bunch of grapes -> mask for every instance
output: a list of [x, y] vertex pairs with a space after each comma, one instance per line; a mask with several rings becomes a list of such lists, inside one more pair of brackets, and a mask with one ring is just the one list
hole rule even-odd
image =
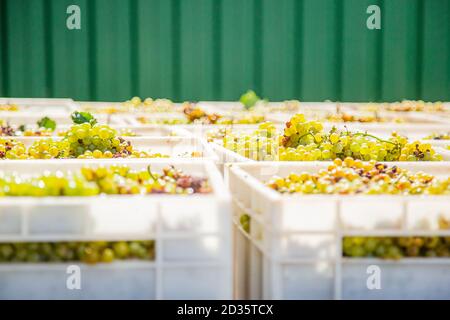
[[5, 121], [0, 121], [0, 136], [51, 136], [56, 127], [56, 122], [48, 117], [45, 117], [37, 121], [37, 125], [35, 128], [31, 128], [25, 125], [19, 125], [21, 126], [14, 127], [9, 124], [4, 122]]
[[404, 101], [395, 103], [391, 103], [383, 105], [387, 111], [402, 112], [440, 112], [445, 111], [444, 107], [442, 102], [425, 102], [421, 100], [417, 101], [405, 100]]
[[119, 131], [119, 136], [125, 136], [134, 137], [138, 136], [132, 129], [128, 128], [124, 128]]
[[316, 121], [306, 121], [303, 115], [297, 114], [287, 123], [279, 152], [280, 152], [280, 160], [285, 161], [332, 160], [338, 158], [342, 159], [349, 157], [366, 161], [372, 160], [383, 161], [438, 161], [442, 160], [442, 156], [436, 153], [430, 144], [418, 141], [408, 142], [407, 138], [398, 135], [394, 133], [387, 141], [367, 133], [345, 131], [340, 133], [334, 128], [327, 133], [324, 132], [321, 123]]
[[15, 104], [0, 104], [0, 111], [17, 111], [19, 110], [19, 106]]
[[219, 119], [215, 123], [221, 125], [244, 124], [257, 124], [261, 123], [265, 121], [265, 117], [263, 115], [257, 114], [245, 114], [247, 115], [243, 115], [234, 117], [223, 116]]
[[136, 96], [126, 101], [121, 105], [131, 108], [134, 110], [140, 111], [159, 112], [171, 112], [178, 111], [178, 109], [172, 101], [168, 99], [157, 99], [153, 100], [152, 98], [148, 97], [143, 100], [139, 97]]
[[139, 170], [133, 170], [126, 166], [113, 165], [108, 168], [101, 166], [95, 168], [84, 167], [78, 172], [65, 172], [58, 171], [54, 173], [47, 172], [42, 175], [30, 176], [0, 172], [0, 196], [31, 196], [35, 197], [52, 196], [93, 196], [101, 194], [111, 194], [115, 195], [134, 194], [181, 194], [210, 193], [211, 189], [206, 178], [194, 177], [172, 167], [165, 168], [161, 174], [153, 173], [150, 168]]
[[257, 127], [259, 128], [251, 134], [241, 135], [235, 135], [231, 132], [224, 135], [223, 142], [224, 147], [233, 151], [245, 157], [255, 160], [276, 160], [278, 153], [279, 138], [276, 132], [276, 128], [271, 122], [264, 122]]
[[347, 257], [373, 257], [385, 259], [400, 259], [404, 257], [450, 257], [450, 237], [440, 237], [435, 236], [431, 237], [345, 237], [343, 240], [343, 255]]
[[332, 122], [348, 122], [371, 123], [375, 123], [392, 122], [399, 123], [404, 122], [404, 120], [400, 118], [395, 118], [391, 119], [383, 117], [378, 116], [376, 113], [373, 115], [367, 115], [361, 116], [344, 113], [339, 113], [335, 114], [331, 114], [325, 117], [326, 120]]
[[143, 124], [151, 124], [172, 125], [178, 125], [189, 124], [188, 120], [184, 118], [150, 118], [142, 116], [140, 116], [135, 119], [140, 123]]
[[0, 138], [0, 159], [26, 159], [28, 158], [25, 145], [23, 143], [15, 141], [16, 140]]
[[88, 151], [92, 152], [95, 158], [103, 158], [122, 157], [131, 155], [132, 147], [130, 143], [117, 136], [117, 131], [106, 125], [92, 124], [86, 121], [85, 123], [73, 125], [67, 133], [65, 138], [69, 143], [70, 156], [77, 158], [84, 155]]
[[69, 158], [71, 154], [70, 153], [70, 143], [66, 140], [41, 139], [36, 141], [29, 147], [27, 151], [28, 155], [27, 159], [46, 159], [65, 158]]
[[110, 263], [116, 260], [128, 260], [132, 259], [143, 260], [154, 260], [155, 250], [154, 241], [150, 240], [148, 241], [119, 241], [109, 242], [105, 241], [87, 242], [44, 242], [22, 243], [0, 243], [0, 263], [47, 263], [80, 262], [89, 264], [102, 263]]
[[425, 137], [424, 139], [429, 140], [450, 140], [450, 132], [448, 133], [435, 133]]
[[2, 124], [0, 127], [0, 136], [15, 136], [16, 134], [16, 130], [14, 128], [7, 124]]
[[350, 158], [346, 158], [345, 160], [335, 159], [332, 165], [315, 173], [302, 172], [298, 173], [292, 173], [286, 177], [274, 177], [266, 184], [271, 188], [281, 193], [318, 194], [339, 194], [343, 195], [354, 194], [386, 194], [409, 195], [429, 194], [434, 195], [450, 195], [450, 177], [439, 179], [432, 175], [421, 172], [413, 173], [395, 166], [391, 166], [373, 161], [368, 162], [364, 162]]
[[[349, 157], [366, 161], [372, 160], [381, 161], [442, 161], [442, 155], [436, 153], [431, 144], [418, 141], [410, 142], [405, 138], [394, 133], [387, 141], [367, 133], [346, 131], [340, 132], [334, 128], [325, 133], [321, 121], [306, 121], [302, 114], [295, 114], [286, 125], [283, 136], [278, 136], [274, 125], [269, 123], [262, 123], [258, 130], [250, 134], [234, 134], [230, 132], [226, 132], [222, 140], [224, 147], [254, 160], [305, 161], [329, 161], [337, 158], [342, 159]], [[268, 135], [265, 127], [274, 127]]]

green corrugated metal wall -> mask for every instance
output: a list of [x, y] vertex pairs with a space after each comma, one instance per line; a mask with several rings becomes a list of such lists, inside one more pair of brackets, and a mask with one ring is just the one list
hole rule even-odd
[[[450, 100], [450, 0], [128, 0], [0, 0], [0, 96], [59, 97], [72, 97], [79, 100], [124, 100], [134, 95], [171, 98], [175, 100], [236, 100], [243, 91], [252, 88], [263, 96], [273, 100], [296, 98], [313, 101], [328, 99], [345, 101], [418, 99], [433, 100]], [[71, 31], [66, 28], [66, 8], [72, 4], [80, 5], [82, 15], [82, 31]], [[366, 9], [371, 4], [380, 5], [382, 12], [382, 30], [369, 30], [365, 27], [367, 18]]]

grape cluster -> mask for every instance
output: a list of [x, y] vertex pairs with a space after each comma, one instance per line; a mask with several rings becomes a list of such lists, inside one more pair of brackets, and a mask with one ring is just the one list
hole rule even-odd
[[35, 129], [22, 127], [23, 128], [15, 128], [7, 124], [5, 126], [5, 124], [0, 126], [0, 136], [10, 136], [8, 137], [17, 136], [34, 136], [38, 137], [45, 136], [50, 136], [54, 133], [52, 129], [44, 128], [39, 128]]
[[8, 137], [17, 136], [38, 136], [36, 137], [45, 136], [51, 136], [56, 128], [56, 122], [48, 117], [44, 117], [38, 120], [36, 124], [38, 124], [33, 128], [28, 127], [30, 126], [22, 125], [13, 127], [8, 123], [4, 121], [0, 120], [0, 136], [10, 136]]
[[[27, 152], [28, 156], [27, 158], [23, 157], [23, 159], [43, 159], [66, 158], [70, 158], [70, 145], [67, 140], [42, 139], [36, 141], [29, 147]], [[26, 154], [24, 153], [21, 155], [26, 156]]]
[[438, 161], [442, 160], [442, 156], [436, 153], [430, 144], [418, 141], [408, 142], [407, 138], [400, 136], [394, 133], [387, 141], [367, 133], [345, 131], [339, 132], [334, 128], [327, 133], [323, 132], [323, 127], [321, 123], [317, 121], [306, 121], [303, 115], [297, 114], [287, 123], [279, 152], [280, 152], [280, 160], [292, 161], [331, 160], [338, 158], [342, 159], [349, 157], [366, 161], [372, 160], [383, 161]]
[[389, 103], [384, 105], [384, 107], [387, 111], [404, 112], [440, 112], [445, 111], [444, 107], [442, 102], [425, 102], [421, 100], [417, 101], [405, 100], [404, 101], [395, 103]]
[[65, 138], [69, 143], [70, 156], [77, 158], [84, 155], [88, 151], [93, 152], [95, 158], [110, 157], [125, 157], [131, 155], [132, 147], [130, 143], [117, 136], [117, 131], [106, 125], [93, 124], [86, 122], [85, 123], [73, 125], [67, 133]]
[[188, 120], [185, 118], [161, 118], [157, 119], [153, 118], [149, 118], [142, 116], [140, 116], [135, 119], [140, 123], [143, 124], [153, 124], [172, 125], [180, 125], [189, 124]]
[[236, 135], [231, 132], [226, 132], [223, 138], [223, 144], [225, 148], [232, 150], [245, 157], [255, 160], [274, 160], [277, 158], [278, 150], [278, 141], [279, 139], [276, 131], [276, 127], [270, 122], [264, 122], [258, 126], [258, 129], [251, 134], [240, 135]]
[[167, 99], [157, 99], [153, 100], [152, 98], [148, 97], [143, 100], [139, 97], [136, 96], [128, 100], [123, 103], [124, 106], [133, 108], [133, 110], [141, 111], [158, 112], [170, 112], [177, 111], [177, 107], [175, 105], [171, 100]]
[[[154, 153], [142, 150], [135, 150], [130, 142], [119, 136], [115, 130], [106, 125], [102, 125], [85, 123], [73, 125], [64, 135], [61, 140], [54, 140], [51, 138], [37, 140], [27, 149], [25, 145], [12, 139], [0, 138], [0, 159], [61, 159], [72, 158], [87, 159], [110, 158], [168, 158], [169, 155], [158, 153]], [[125, 134], [132, 135], [132, 131], [126, 131]]]
[[27, 159], [28, 157], [26, 150], [26, 148], [24, 144], [11, 139], [0, 138], [0, 159]]
[[450, 140], [450, 132], [448, 133], [435, 133], [425, 137], [424, 139], [429, 140]]
[[276, 176], [271, 179], [267, 182], [267, 186], [281, 193], [318, 194], [338, 194], [342, 195], [355, 194], [366, 194], [370, 195], [377, 194], [416, 195], [422, 194], [439, 195], [450, 195], [450, 177], [439, 179], [432, 175], [421, 172], [413, 173], [395, 166], [391, 166], [373, 161], [368, 162], [364, 162], [350, 158], [346, 158], [345, 160], [335, 159], [333, 164], [315, 173], [302, 172], [298, 173], [292, 173], [283, 178]]
[[47, 242], [25, 243], [0, 243], [0, 263], [47, 263], [80, 262], [89, 264], [102, 263], [110, 263], [116, 260], [128, 260], [132, 259], [143, 260], [154, 260], [155, 250], [154, 241], [121, 241], [109, 242], [105, 241], [89, 242]]
[[184, 118], [180, 118], [176, 117], [172, 118], [150, 118], [143, 116], [136, 117], [137, 121], [143, 124], [156, 124], [175, 125], [192, 124], [215, 125], [249, 124], [256, 124], [265, 121], [265, 117], [258, 113], [247, 113], [236, 116], [228, 116], [215, 113], [209, 113], [189, 102], [184, 102], [182, 109]]
[[345, 113], [343, 113], [339, 112], [339, 113], [327, 115], [325, 118], [326, 121], [335, 122], [348, 122], [371, 123], [377, 123], [392, 122], [399, 123], [404, 122], [404, 120], [400, 118], [396, 118], [392, 119], [387, 118], [378, 116], [376, 113], [373, 115], [360, 115], [362, 116]]
[[345, 237], [343, 240], [343, 255], [347, 257], [373, 257], [385, 259], [400, 259], [406, 257], [450, 257], [450, 237], [439, 237], [436, 236], [432, 237]]
[[[350, 157], [366, 161], [372, 160], [381, 161], [439, 161], [443, 159], [442, 155], [436, 153], [431, 144], [418, 141], [408, 142], [407, 138], [394, 133], [387, 141], [367, 133], [346, 131], [340, 132], [334, 128], [325, 133], [321, 121], [306, 121], [302, 114], [296, 114], [287, 123], [282, 136], [278, 135], [274, 125], [269, 123], [262, 123], [257, 130], [250, 134], [233, 134], [233, 132], [226, 132], [221, 140], [225, 147], [246, 157], [254, 160], [305, 161], [325, 161]], [[267, 126], [271, 126], [271, 131], [267, 132]]]
[[0, 104], [0, 111], [17, 111], [19, 110], [19, 106], [15, 104]]
[[125, 165], [113, 165], [109, 167], [100, 166], [95, 168], [91, 167], [84, 167], [75, 172], [47, 172], [42, 175], [30, 176], [0, 172], [0, 196], [31, 196], [35, 197], [52, 196], [93, 196], [101, 194], [123, 195], [128, 194], [181, 194], [210, 193], [211, 189], [206, 178], [192, 177], [173, 167], [164, 168], [161, 174], [153, 173], [150, 169], [134, 170]]

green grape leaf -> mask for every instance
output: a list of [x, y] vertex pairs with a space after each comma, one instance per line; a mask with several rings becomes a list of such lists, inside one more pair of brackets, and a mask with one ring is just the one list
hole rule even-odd
[[91, 113], [87, 112], [80, 112], [76, 111], [72, 113], [71, 118], [74, 124], [91, 123], [89, 124], [93, 125], [97, 123], [97, 120], [93, 117]]
[[245, 109], [249, 109], [253, 107], [257, 102], [261, 100], [261, 99], [253, 90], [249, 90], [241, 96], [239, 101], [244, 105]]
[[19, 126], [18, 129], [20, 131], [24, 132], [26, 130], [26, 126], [23, 124]]
[[43, 128], [41, 127], [48, 129], [55, 130], [56, 126], [56, 122], [48, 117], [44, 117], [38, 121], [37, 122], [38, 127]]

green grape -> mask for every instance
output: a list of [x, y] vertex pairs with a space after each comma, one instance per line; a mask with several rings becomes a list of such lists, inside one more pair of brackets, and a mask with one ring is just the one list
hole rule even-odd
[[48, 263], [65, 262], [83, 262], [88, 264], [103, 263], [109, 263], [116, 260], [115, 248], [119, 245], [128, 247], [134, 245], [140, 249], [132, 256], [128, 252], [119, 258], [123, 260], [128, 259], [150, 260], [154, 259], [154, 240], [147, 240], [145, 241], [128, 241], [110, 242], [106, 241], [98, 242], [53, 242], [31, 243], [4, 243], [0, 244], [0, 263], [16, 262], [27, 263], [40, 263], [44, 262]]
[[[406, 257], [412, 258], [421, 257], [448, 257], [450, 253], [450, 243], [445, 241], [445, 237], [359, 237], [343, 237], [342, 255], [348, 257], [375, 257], [385, 259], [392, 259], [397, 260]], [[360, 249], [364, 246], [364, 250]]]

